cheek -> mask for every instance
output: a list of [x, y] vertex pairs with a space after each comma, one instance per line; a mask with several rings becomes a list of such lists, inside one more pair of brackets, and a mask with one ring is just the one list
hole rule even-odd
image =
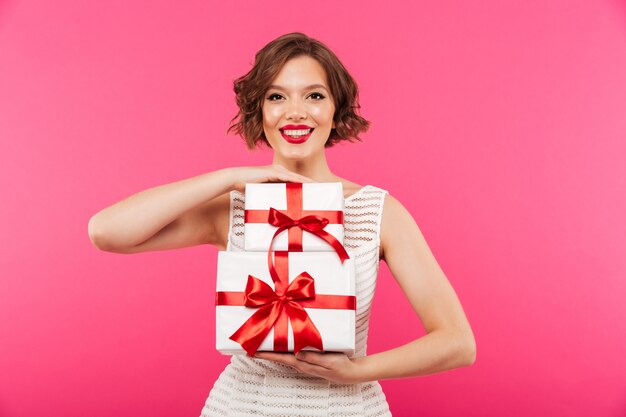
[[313, 109], [310, 110], [310, 114], [315, 118], [321, 122], [327, 122], [332, 120], [334, 115], [334, 108], [330, 107], [317, 107]]
[[278, 110], [278, 106], [274, 106], [276, 107], [267, 107], [263, 109], [263, 117], [264, 123], [268, 125], [275, 124], [280, 118], [281, 112], [279, 108]]

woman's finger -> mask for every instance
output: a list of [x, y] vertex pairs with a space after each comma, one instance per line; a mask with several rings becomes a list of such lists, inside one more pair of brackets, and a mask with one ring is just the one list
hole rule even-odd
[[299, 175], [300, 174], [289, 174], [285, 175], [279, 175], [276, 182], [284, 182], [305, 183], [315, 182], [315, 181], [307, 177]]
[[255, 354], [255, 358], [270, 360], [290, 366], [302, 372], [318, 376], [323, 376], [323, 373], [328, 370], [324, 367], [311, 363], [299, 360], [293, 353], [260, 352]]
[[287, 365], [294, 366], [297, 364], [297, 360], [293, 354], [289, 353], [264, 352], [259, 352], [255, 354], [255, 358], [257, 358], [275, 361]]
[[322, 367], [306, 362], [300, 361], [296, 368], [300, 370], [305, 373], [312, 375], [321, 377], [325, 377], [328, 371], [326, 368]]
[[330, 368], [325, 354], [311, 351], [299, 351], [295, 356], [297, 360], [328, 369]]

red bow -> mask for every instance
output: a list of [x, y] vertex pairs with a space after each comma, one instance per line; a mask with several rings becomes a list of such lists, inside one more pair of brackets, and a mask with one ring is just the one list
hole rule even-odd
[[277, 235], [286, 229], [297, 226], [318, 236], [330, 244], [335, 250], [339, 256], [342, 263], [349, 257], [343, 245], [332, 235], [322, 229], [328, 224], [328, 220], [315, 215], [311, 215], [295, 220], [273, 208], [270, 208], [268, 219], [269, 223], [278, 227], [270, 242], [270, 248], [268, 251], [268, 265], [271, 277], [276, 284], [280, 279], [277, 272], [272, 262], [271, 249], [273, 242]]
[[294, 354], [307, 346], [311, 346], [323, 351], [322, 339], [318, 330], [302, 306], [296, 300], [303, 300], [315, 298], [314, 280], [308, 273], [303, 272], [290, 283], [283, 295], [277, 294], [269, 285], [255, 277], [249, 275], [244, 295], [244, 306], [260, 308], [229, 338], [239, 343], [252, 357], [284, 309], [292, 325], [294, 336]]

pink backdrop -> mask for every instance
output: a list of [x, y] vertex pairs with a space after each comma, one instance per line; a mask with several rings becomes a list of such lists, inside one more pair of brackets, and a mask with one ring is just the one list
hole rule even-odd
[[[304, 31], [335, 49], [361, 87], [362, 114], [374, 123], [362, 142], [329, 150], [330, 165], [340, 176], [390, 190], [412, 213], [457, 292], [477, 337], [477, 362], [472, 367], [411, 379], [381, 381], [395, 416], [626, 416], [626, 309], [624, 305], [626, 262], [626, 5], [617, 1], [481, 1], [408, 2], [366, 6], [357, 1], [288, 4], [283, 2], [125, 1], [90, 2], [0, 0], [0, 230], [0, 417], [53, 416], [198, 416], [213, 383], [229, 359], [215, 352], [213, 303], [216, 250], [209, 246], [128, 256], [97, 251], [87, 237], [87, 221], [96, 211], [139, 190], [224, 167], [270, 163], [270, 152], [248, 153], [239, 137], [225, 135], [228, 121], [236, 112], [231, 80], [249, 70], [255, 52], [268, 41], [286, 32]], [[381, 351], [425, 334], [422, 327], [388, 270], [382, 265], [371, 323], [369, 353]]]

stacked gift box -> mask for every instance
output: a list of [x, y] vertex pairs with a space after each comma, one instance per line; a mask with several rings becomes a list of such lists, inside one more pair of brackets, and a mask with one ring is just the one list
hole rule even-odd
[[344, 228], [343, 224], [344, 198], [341, 183], [252, 183], [245, 186], [244, 251], [220, 251], [218, 256], [216, 300], [216, 348], [223, 354], [254, 353], [258, 351], [295, 352], [302, 350], [333, 351], [353, 354], [355, 345], [355, 314], [356, 306], [354, 261], [343, 246]]

